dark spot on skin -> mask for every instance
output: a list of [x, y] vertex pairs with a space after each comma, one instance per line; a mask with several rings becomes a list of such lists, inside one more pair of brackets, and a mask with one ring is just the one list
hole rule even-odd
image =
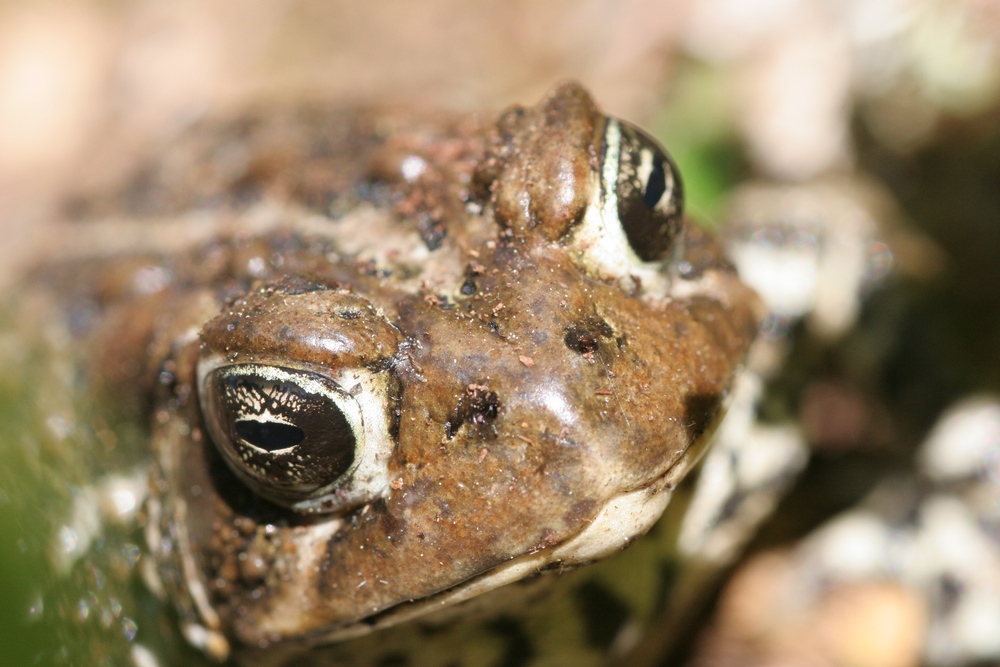
[[528, 633], [520, 621], [506, 616], [498, 619], [489, 625], [490, 630], [502, 639], [504, 646], [503, 653], [499, 660], [495, 663], [495, 667], [522, 667], [529, 664], [535, 656], [535, 651]]
[[497, 394], [484, 385], [472, 384], [467, 387], [465, 393], [459, 400], [449, 420], [445, 425], [446, 438], [451, 439], [461, 427], [467, 421], [479, 426], [484, 426], [493, 422], [498, 415], [501, 405]]
[[574, 594], [586, 627], [586, 638], [591, 645], [600, 650], [607, 650], [613, 643], [629, 616], [628, 607], [612, 592], [594, 581], [589, 581], [579, 588]]
[[[396, 390], [390, 390], [389, 399], [393, 407], [390, 411], [391, 417], [389, 428], [389, 434], [394, 442], [398, 442], [401, 415], [402, 411], [400, 405], [401, 395]], [[377, 372], [387, 371], [394, 366], [394, 359], [385, 359], [383, 363], [374, 365], [370, 370]]]
[[590, 354], [596, 352], [600, 346], [600, 338], [612, 338], [615, 332], [601, 317], [591, 316], [580, 322], [567, 326], [564, 340], [568, 348], [582, 354]]
[[694, 443], [706, 430], [713, 422], [720, 408], [721, 396], [717, 394], [694, 394], [687, 397], [686, 404], [686, 409], [683, 422], [688, 435], [689, 444]]
[[385, 536], [391, 536], [391, 541], [398, 545], [405, 539], [408, 533], [408, 527], [406, 522], [390, 512], [385, 498], [379, 498], [371, 503], [371, 510], [367, 515], [370, 520], [374, 520], [377, 516], [382, 526], [380, 533]]
[[439, 219], [437, 220], [428, 215], [420, 215], [417, 222], [418, 231], [422, 240], [429, 250], [433, 251], [439, 249], [446, 237], [446, 229]]
[[461, 287], [460, 288], [460, 293], [467, 296], [470, 296], [476, 293], [477, 287], [474, 281], [470, 278], [466, 278]]

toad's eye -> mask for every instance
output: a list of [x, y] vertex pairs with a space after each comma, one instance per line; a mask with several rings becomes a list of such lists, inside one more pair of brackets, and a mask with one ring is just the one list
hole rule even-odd
[[571, 232], [569, 242], [578, 263], [601, 278], [618, 280], [622, 287], [635, 292], [649, 291], [662, 294], [667, 288], [671, 270], [682, 253], [683, 221], [683, 201], [681, 180], [677, 169], [665, 151], [651, 138], [641, 131], [610, 116], [606, 121], [593, 181], [592, 196], [582, 220]]
[[610, 190], [614, 189], [617, 208], [617, 216], [631, 248], [642, 261], [648, 262], [662, 259], [674, 245], [681, 230], [683, 205], [682, 187], [678, 171], [666, 153], [654, 140], [638, 129], [610, 118], [605, 138], [605, 161], [603, 167], [603, 187], [606, 199]]
[[359, 467], [378, 468], [379, 462], [367, 437], [372, 430], [366, 427], [362, 403], [327, 376], [309, 371], [258, 364], [242, 364], [216, 367], [204, 373], [200, 381], [202, 406], [208, 431], [217, 449], [234, 473], [255, 492], [277, 504], [301, 511], [323, 511], [340, 504], [337, 493], [358, 471]]

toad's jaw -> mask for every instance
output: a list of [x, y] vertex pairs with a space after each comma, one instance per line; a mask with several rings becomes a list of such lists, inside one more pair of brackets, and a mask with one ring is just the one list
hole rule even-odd
[[[644, 487], [621, 493], [609, 500], [584, 529], [559, 545], [516, 557], [497, 567], [439, 592], [420, 599], [401, 603], [353, 622], [311, 635], [306, 641], [311, 645], [320, 645], [354, 638], [444, 609], [520, 580], [556, 564], [563, 570], [602, 560], [623, 549], [647, 532], [659, 518], [669, 503], [673, 490], [699, 460], [706, 449], [721, 415], [670, 469]], [[297, 545], [300, 556], [297, 568], [299, 572], [314, 572], [323, 558], [328, 557], [326, 541], [309, 538], [307, 543]], [[284, 609], [278, 604], [272, 608], [271, 618], [294, 618], [296, 594], [283, 596]], [[281, 628], [271, 627], [270, 631], [278, 635], [284, 634]]]

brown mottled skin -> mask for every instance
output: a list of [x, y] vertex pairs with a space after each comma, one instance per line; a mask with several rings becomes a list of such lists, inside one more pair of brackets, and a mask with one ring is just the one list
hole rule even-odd
[[[592, 195], [606, 119], [581, 87], [566, 83], [534, 107], [509, 109], [494, 120], [476, 116], [440, 123], [390, 119], [376, 123], [366, 114], [274, 114], [194, 131], [115, 195], [76, 201], [77, 215], [97, 216], [111, 209], [158, 220], [195, 208], [235, 222], [264, 202], [276, 207], [274, 231], [200, 243], [179, 253], [153, 252], [113, 263], [85, 261], [45, 273], [50, 284], [70, 284], [76, 302], [92, 303], [82, 329], [93, 350], [91, 373], [120, 404], [149, 420], [155, 458], [153, 531], [173, 544], [159, 555], [162, 576], [184, 619], [226, 634], [236, 648], [319, 639], [332, 630], [450, 589], [517, 557], [554, 548], [582, 532], [612, 497], [660, 483], [712, 422], [757, 328], [757, 303], [706, 235], [689, 226], [684, 280], [710, 285], [685, 296], [629, 293], [613, 280], [596, 278], [574, 261], [569, 239]], [[356, 364], [387, 376], [389, 389], [384, 408], [395, 443], [389, 466], [392, 484], [383, 497], [338, 515], [299, 515], [260, 500], [227, 469], [204, 432], [194, 373], [198, 357], [214, 351], [235, 359], [318, 370]], [[339, 519], [343, 523], [323, 544], [318, 567], [302, 571], [293, 559], [319, 527]], [[426, 255], [375, 255], [385, 229], [422, 240]], [[364, 206], [385, 223], [370, 236], [352, 230], [354, 209]], [[200, 580], [217, 617], [206, 617], [188, 595], [190, 576]], [[160, 290], [138, 289], [137, 272], [153, 266], [170, 278]], [[409, 182], [400, 174], [404, 158], [416, 155], [427, 167]], [[359, 250], [345, 251], [339, 239], [344, 230], [365, 240]], [[235, 167], [226, 163], [218, 146], [244, 156]], [[311, 233], [297, 231], [295, 220], [312, 219]]]

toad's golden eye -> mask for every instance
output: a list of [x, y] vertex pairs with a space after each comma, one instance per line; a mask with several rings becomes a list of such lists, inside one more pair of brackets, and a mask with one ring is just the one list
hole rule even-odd
[[658, 143], [639, 129], [615, 119], [609, 119], [605, 140], [604, 173], [603, 185], [606, 195], [614, 189], [619, 221], [631, 247], [640, 260], [647, 262], [663, 259], [673, 247], [682, 229], [683, 199], [681, 180], [676, 166]]
[[200, 333], [202, 343], [197, 364], [197, 390], [203, 421], [212, 444], [235, 475], [257, 495], [299, 513], [331, 513], [349, 510], [384, 496], [388, 492], [395, 441], [394, 428], [399, 388], [391, 369], [401, 336], [396, 328], [364, 298], [319, 286], [296, 275], [262, 285], [206, 323]]
[[321, 374], [302, 370], [257, 364], [220, 366], [206, 374], [202, 382], [202, 403], [209, 435], [230, 468], [255, 492], [277, 504], [296, 509], [308, 509], [312, 500], [335, 489], [353, 473], [363, 458], [366, 442], [363, 414], [358, 400]]
[[665, 294], [674, 268], [683, 251], [683, 199], [680, 175], [666, 152], [645, 133], [613, 117], [607, 117], [601, 137], [599, 158], [593, 171], [591, 197], [581, 222], [570, 231], [567, 242], [580, 266], [600, 278], [616, 280], [630, 293]]

